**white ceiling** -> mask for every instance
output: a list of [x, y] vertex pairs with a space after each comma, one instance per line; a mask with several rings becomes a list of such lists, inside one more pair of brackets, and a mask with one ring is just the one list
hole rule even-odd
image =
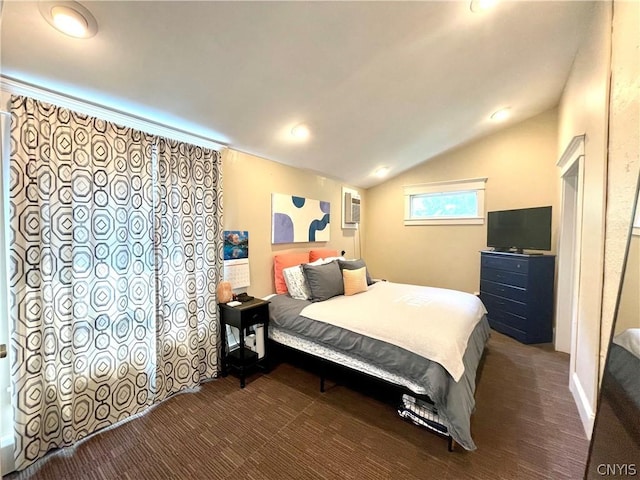
[[[307, 169], [365, 188], [381, 181], [372, 174], [378, 166], [390, 166], [392, 176], [449, 149], [502, 127], [488, 120], [489, 113], [505, 105], [512, 106], [512, 124], [557, 106], [583, 31], [589, 21], [593, 5], [586, 2], [503, 2], [484, 14], [471, 13], [468, 2], [82, 2], [97, 19], [99, 31], [92, 39], [77, 40], [55, 31], [40, 15], [37, 2], [4, 1], [1, 31], [1, 66], [3, 75], [202, 135], [241, 151]], [[306, 142], [293, 141], [287, 132], [300, 121], [309, 125], [312, 133]]]

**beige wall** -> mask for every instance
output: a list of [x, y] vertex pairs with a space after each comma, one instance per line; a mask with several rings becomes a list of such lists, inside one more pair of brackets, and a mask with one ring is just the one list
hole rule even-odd
[[569, 316], [557, 316], [556, 323], [561, 331], [566, 331], [575, 336], [575, 350], [572, 357], [571, 386], [586, 431], [590, 433], [595, 410], [597, 394], [603, 278], [607, 152], [608, 96], [611, 38], [611, 13], [612, 7], [610, 2], [595, 2], [594, 14], [585, 39], [576, 57], [561, 99], [559, 113], [559, 156], [564, 151], [574, 136], [585, 134], [584, 179], [584, 202], [583, 207], [577, 314], [578, 322], [572, 334], [571, 327], [562, 328], [572, 323]]
[[629, 328], [640, 328], [640, 237], [637, 235], [633, 235], [629, 246], [629, 250], [623, 284], [622, 285], [620, 302], [617, 316], [615, 322], [615, 335]]
[[[340, 251], [345, 249], [347, 257], [359, 256], [358, 237], [359, 232], [352, 230], [341, 230], [341, 194], [342, 186], [350, 186], [312, 172], [291, 167], [251, 155], [228, 149], [223, 154], [224, 212], [224, 230], [247, 230], [249, 234], [250, 284], [246, 291], [255, 296], [264, 296], [274, 292], [273, 269], [272, 255], [292, 251], [307, 251], [314, 248], [331, 248]], [[277, 245], [271, 245], [271, 193], [291, 194], [331, 202], [331, 230], [329, 242], [323, 242]], [[363, 212], [367, 208], [365, 192], [357, 189], [361, 194]]]
[[[613, 12], [610, 112], [607, 209], [606, 214], [605, 261], [602, 323], [601, 329], [600, 372], [602, 373], [607, 352], [627, 238], [632, 215], [640, 165], [640, 1], [615, 1]], [[634, 271], [638, 270], [638, 257], [628, 268]], [[636, 326], [640, 316], [635, 315]], [[637, 298], [638, 290], [634, 292]]]
[[479, 251], [486, 248], [486, 225], [426, 226], [403, 226], [403, 185], [482, 177], [488, 177], [485, 194], [486, 211], [549, 205], [554, 206], [554, 225], [558, 225], [556, 166], [557, 112], [553, 110], [436, 157], [382, 184], [367, 190], [366, 239], [365, 259], [373, 275], [397, 282], [451, 288], [469, 292], [477, 291], [479, 287]]

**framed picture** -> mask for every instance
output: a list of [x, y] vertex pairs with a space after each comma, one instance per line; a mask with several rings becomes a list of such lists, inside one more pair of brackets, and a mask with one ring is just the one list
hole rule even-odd
[[273, 193], [272, 198], [272, 244], [277, 244], [303, 242], [325, 242], [330, 240], [330, 202], [315, 200], [297, 196]]
[[224, 231], [224, 260], [228, 260], [247, 259], [249, 254], [248, 241], [248, 231]]

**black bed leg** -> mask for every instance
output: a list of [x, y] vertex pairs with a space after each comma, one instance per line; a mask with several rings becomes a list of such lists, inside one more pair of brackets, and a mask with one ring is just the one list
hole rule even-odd
[[453, 452], [454, 448], [454, 441], [452, 437], [450, 435], [448, 438], [448, 452]]
[[320, 384], [320, 389], [321, 393], [325, 393], [325, 377], [326, 367], [325, 362], [321, 361], [319, 366]]

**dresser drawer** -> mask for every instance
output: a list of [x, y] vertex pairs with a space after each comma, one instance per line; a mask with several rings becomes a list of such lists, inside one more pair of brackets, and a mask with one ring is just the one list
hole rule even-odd
[[485, 280], [483, 279], [480, 284], [480, 289], [481, 291], [509, 299], [521, 302], [526, 303], [527, 299], [527, 289], [511, 285]]
[[483, 268], [481, 272], [481, 281], [488, 281], [520, 287], [525, 288], [527, 287], [527, 275], [525, 274], [490, 268]]
[[492, 311], [494, 312], [489, 311], [488, 318], [491, 324], [498, 322], [502, 324], [521, 331], [525, 332], [528, 328], [528, 319], [503, 311], [497, 310]]
[[495, 330], [499, 332], [510, 336], [523, 343], [529, 343], [527, 334], [526, 330], [519, 329], [507, 324], [500, 321], [489, 318], [488, 320], [491, 327]]
[[260, 323], [265, 324], [269, 322], [269, 304], [257, 299], [256, 300], [249, 302], [237, 307], [229, 307], [225, 305], [220, 308], [224, 308], [224, 322], [229, 325], [239, 329], [242, 328], [246, 328]]
[[527, 304], [520, 302], [511, 300], [484, 292], [481, 292], [481, 299], [485, 306], [488, 312], [490, 317], [497, 311], [509, 313], [527, 318]]
[[528, 263], [527, 259], [508, 257], [502, 257], [498, 255], [491, 256], [483, 255], [481, 258], [481, 266], [484, 267], [504, 270], [526, 274], [528, 271]]

